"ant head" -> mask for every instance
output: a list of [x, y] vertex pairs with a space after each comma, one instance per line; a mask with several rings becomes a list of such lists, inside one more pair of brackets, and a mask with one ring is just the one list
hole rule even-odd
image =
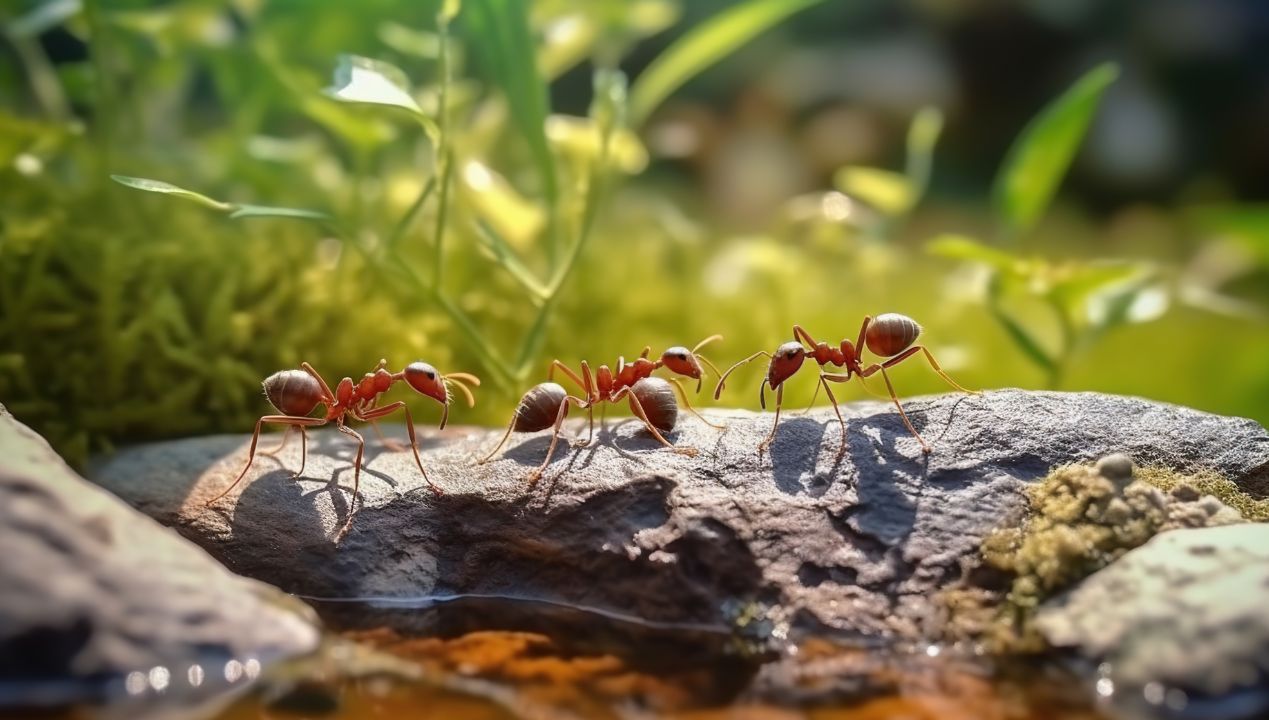
[[768, 371], [768, 383], [772, 389], [778, 388], [781, 383], [796, 373], [804, 362], [806, 355], [806, 350], [800, 342], [792, 341], [780, 345], [772, 356]]
[[308, 416], [320, 403], [325, 401], [321, 386], [315, 378], [305, 371], [293, 369], [276, 372], [263, 381], [263, 386], [266, 397], [273, 406], [284, 415], [296, 417]]
[[410, 364], [403, 370], [403, 376], [406, 382], [417, 392], [432, 398], [443, 404], [448, 404], [448, 393], [443, 377], [432, 365], [419, 361]]
[[667, 368], [674, 373], [698, 380], [702, 377], [702, 368], [696, 355], [686, 347], [677, 346], [667, 349], [661, 356], [661, 363]]

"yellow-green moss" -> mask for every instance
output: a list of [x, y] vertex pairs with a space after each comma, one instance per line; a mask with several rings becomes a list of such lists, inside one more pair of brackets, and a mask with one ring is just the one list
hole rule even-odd
[[[986, 593], [961, 593], [949, 597], [951, 614], [974, 619], [953, 627], [978, 628], [996, 651], [1028, 651], [1042, 649], [1043, 643], [1030, 624], [1035, 609], [1045, 600], [1098, 570], [1161, 531], [1179, 527], [1198, 527], [1269, 518], [1269, 501], [1252, 499], [1230, 481], [1209, 472], [1189, 476], [1162, 468], [1134, 468], [1122, 457], [1119, 462], [1103, 463], [1104, 474], [1093, 465], [1069, 465], [1054, 469], [1046, 478], [1028, 488], [1029, 510], [1020, 525], [998, 529], [983, 540], [982, 553], [986, 565], [1009, 574], [1013, 580], [1003, 597]], [[984, 624], [980, 622], [994, 603], [995, 622]]]

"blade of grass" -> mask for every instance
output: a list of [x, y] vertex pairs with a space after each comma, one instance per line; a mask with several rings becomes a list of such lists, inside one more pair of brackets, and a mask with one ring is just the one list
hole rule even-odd
[[481, 245], [489, 251], [500, 265], [529, 292], [535, 304], [541, 304], [549, 295], [549, 289], [541, 283], [531, 270], [525, 265], [516, 252], [505, 239], [486, 223], [477, 219], [473, 224], [475, 234]]
[[1088, 72], [1069, 89], [1036, 115], [1013, 143], [996, 177], [993, 194], [997, 212], [1004, 221], [1012, 237], [1031, 229], [1049, 206], [1080, 145], [1105, 90], [1118, 77], [1119, 69], [1115, 63], [1105, 63]]
[[549, 110], [547, 85], [537, 66], [535, 49], [531, 34], [527, 4], [522, 0], [468, 0], [462, 11], [473, 37], [472, 45], [506, 96], [509, 103], [511, 116], [528, 147], [541, 182], [544, 199], [548, 209], [547, 245], [548, 267], [555, 268], [558, 259], [559, 245], [557, 216], [559, 192], [555, 163], [545, 132], [545, 125]]
[[751, 39], [795, 13], [822, 0], [748, 0], [721, 12], [695, 27], [659, 55], [636, 80], [630, 92], [630, 124], [636, 128], [644, 124], [656, 108], [679, 87]]

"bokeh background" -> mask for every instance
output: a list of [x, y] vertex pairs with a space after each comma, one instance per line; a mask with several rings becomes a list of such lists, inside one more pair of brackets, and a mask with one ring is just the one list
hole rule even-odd
[[[830, 1], [766, 2], [567, 0], [453, 2], [250, 0], [11, 0], [0, 12], [0, 401], [76, 461], [122, 442], [212, 432], [246, 432], [268, 408], [257, 384], [266, 374], [309, 360], [332, 381], [369, 370], [381, 356], [395, 369], [416, 358], [485, 377], [476, 409], [455, 409], [454, 422], [505, 424], [522, 391], [543, 378], [549, 360], [607, 362], [723, 333], [706, 354], [721, 365], [788, 340], [795, 321], [831, 343], [855, 334], [865, 313], [904, 312], [925, 325], [925, 341], [952, 374], [969, 387], [1052, 387], [1139, 395], [1269, 421], [1269, 5], [1251, 0]], [[892, 373], [902, 395], [944, 391], [942, 383], [915, 359]], [[756, 407], [758, 365], [731, 380], [721, 403]], [[211, 199], [141, 192], [110, 176], [160, 179]], [[810, 374], [791, 382], [789, 403], [808, 402], [815, 382]], [[417, 398], [416, 418], [439, 412]]]

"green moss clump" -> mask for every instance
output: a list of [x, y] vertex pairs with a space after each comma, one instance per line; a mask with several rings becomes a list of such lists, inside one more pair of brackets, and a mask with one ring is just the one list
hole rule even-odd
[[1024, 652], [1044, 649], [1043, 641], [1030, 625], [1035, 609], [1049, 598], [1105, 566], [1162, 531], [1182, 527], [1202, 527], [1269, 518], [1269, 501], [1253, 499], [1240, 491], [1235, 484], [1212, 473], [1185, 475], [1161, 468], [1136, 469], [1120, 455], [1093, 465], [1069, 465], [1054, 469], [1045, 479], [1028, 488], [1029, 512], [1020, 525], [997, 530], [983, 540], [982, 551], [985, 564], [1012, 576], [1012, 584], [1003, 598], [997, 597], [996, 620], [985, 627], [988, 643], [999, 652]]

